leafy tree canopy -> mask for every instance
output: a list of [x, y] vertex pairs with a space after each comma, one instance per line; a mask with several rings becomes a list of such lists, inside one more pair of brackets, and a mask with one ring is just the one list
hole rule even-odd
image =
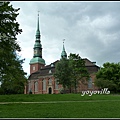
[[[19, 28], [19, 24], [16, 20], [16, 19], [19, 14], [18, 12], [20, 8], [16, 9], [9, 3], [11, 2], [7, 2], [3, 1], [5, 2], [0, 2], [0, 80], [2, 84], [1, 87], [2, 91], [7, 94], [16, 93], [22, 93], [24, 88], [24, 84], [26, 80], [26, 76], [25, 78], [26, 73], [23, 71], [22, 64], [24, 61], [24, 59], [20, 59], [20, 56], [16, 53], [18, 53], [22, 50], [21, 49], [17, 41], [17, 37], [16, 36], [22, 32], [22, 29]], [[19, 87], [19, 91], [18, 89]], [[15, 88], [17, 89], [14, 89]]]
[[95, 84], [100, 87], [103, 88], [107, 87], [109, 89], [112, 91], [116, 92], [120, 91], [120, 63], [113, 63], [107, 62], [103, 64], [103, 68], [102, 66], [101, 69], [96, 73], [96, 77]]
[[77, 86], [79, 83], [79, 81], [84, 79], [85, 80], [89, 78], [89, 74], [85, 66], [85, 63], [83, 59], [80, 59], [82, 58], [78, 55], [80, 54], [74, 54], [70, 53], [70, 56], [69, 54], [68, 59], [64, 58], [63, 57], [60, 61], [56, 66], [55, 75], [54, 73], [55, 78], [57, 78], [59, 83], [63, 85], [64, 89], [66, 87], [70, 89], [71, 92], [71, 89], [73, 86], [76, 92]]
[[55, 76], [56, 79], [57, 77], [58, 82], [63, 85], [63, 86], [65, 89], [68, 85], [69, 87], [70, 81], [70, 76], [69, 75], [71, 71], [69, 67], [69, 63], [67, 59], [63, 58], [62, 58], [58, 64], [57, 63], [55, 70], [56, 68], [55, 72], [54, 76]]

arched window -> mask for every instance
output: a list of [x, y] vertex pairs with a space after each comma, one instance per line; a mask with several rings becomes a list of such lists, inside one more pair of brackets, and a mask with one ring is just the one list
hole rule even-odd
[[43, 83], [43, 90], [46, 90], [46, 80], [44, 78]]
[[88, 87], [90, 90], [93, 86], [92, 85], [92, 79], [91, 77], [88, 81]]
[[28, 93], [30, 94], [32, 91], [32, 84], [30, 80], [28, 83]]
[[54, 67], [54, 64], [52, 62], [51, 67]]
[[58, 89], [58, 83], [56, 79], [55, 82], [55, 89]]
[[50, 71], [49, 69], [49, 74], [52, 73], [51, 69]]
[[29, 80], [28, 85], [28, 91], [30, 91], [31, 87], [31, 82]]
[[35, 70], [35, 66], [33, 66], [33, 70]]
[[52, 85], [52, 79], [49, 79], [48, 84], [51, 85]]
[[35, 92], [38, 92], [38, 82], [36, 80], [35, 85]]

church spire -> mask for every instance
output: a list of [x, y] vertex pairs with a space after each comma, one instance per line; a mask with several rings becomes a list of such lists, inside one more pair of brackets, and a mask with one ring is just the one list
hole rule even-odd
[[42, 58], [42, 47], [40, 39], [41, 34], [40, 36], [39, 23], [39, 10], [38, 12], [38, 18], [37, 25], [36, 38], [34, 46], [34, 56], [32, 57], [38, 57]]
[[67, 54], [65, 50], [64, 43], [65, 39], [63, 39], [63, 49], [61, 54], [61, 58], [67, 58]]
[[37, 27], [37, 31], [39, 31], [39, 10], [38, 12], [38, 20]]
[[36, 40], [39, 40], [40, 42], [40, 36], [39, 23], [39, 10], [38, 12], [38, 16], [37, 27], [36, 36]]
[[37, 24], [36, 37], [35, 43], [34, 46], [33, 50], [34, 49], [33, 59], [31, 59], [30, 64], [37, 63], [45, 64], [45, 61], [42, 57], [42, 47], [40, 37], [41, 37], [40, 33], [39, 24], [39, 12], [38, 10], [38, 15]]

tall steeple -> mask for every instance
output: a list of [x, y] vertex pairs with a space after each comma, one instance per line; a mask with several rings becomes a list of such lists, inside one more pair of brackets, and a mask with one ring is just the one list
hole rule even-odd
[[63, 39], [63, 49], [61, 54], [61, 58], [67, 58], [67, 54], [65, 50], [64, 43], [65, 39]]
[[[33, 57], [30, 61], [30, 65], [35, 64], [39, 64], [40, 67], [41, 65], [44, 66], [45, 65], [45, 61], [42, 57], [42, 47], [40, 38], [41, 38], [39, 26], [39, 12], [38, 10], [38, 14], [37, 27], [36, 34], [36, 38], [33, 50], [34, 54], [33, 52]], [[39, 68], [38, 66], [37, 68]], [[30, 69], [30, 71], [31, 71], [31, 70]], [[30, 73], [31, 75], [31, 72]]]
[[38, 57], [42, 58], [42, 47], [40, 39], [41, 35], [40, 36], [39, 23], [39, 12], [38, 14], [38, 18], [37, 25], [36, 38], [34, 46], [34, 56], [32, 57]]
[[40, 36], [39, 23], [39, 10], [38, 13], [38, 17], [37, 26], [36, 37], [36, 41], [37, 39], [40, 40]]

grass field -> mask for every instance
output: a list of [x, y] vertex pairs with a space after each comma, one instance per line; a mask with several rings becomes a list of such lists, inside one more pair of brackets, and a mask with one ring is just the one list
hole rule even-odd
[[120, 118], [120, 95], [97, 95], [87, 96], [89, 95], [82, 96], [79, 94], [45, 94], [33, 95], [35, 94], [26, 95], [22, 94], [24, 95], [0, 95], [0, 118]]

